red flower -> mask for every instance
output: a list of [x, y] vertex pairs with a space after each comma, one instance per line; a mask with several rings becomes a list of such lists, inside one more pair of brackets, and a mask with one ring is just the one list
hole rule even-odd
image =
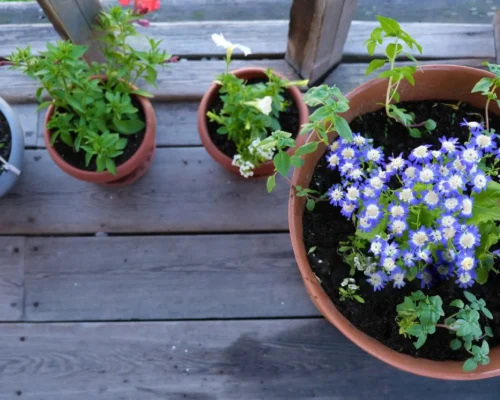
[[[142, 15], [143, 14], [144, 14], [158, 10], [160, 7], [160, 0], [134, 0], [134, 13]], [[129, 6], [131, 2], [131, 0], [119, 0], [119, 3], [123, 6]]]
[[139, 14], [144, 14], [158, 10], [160, 7], [160, 0], [133, 0], [135, 1], [134, 10]]

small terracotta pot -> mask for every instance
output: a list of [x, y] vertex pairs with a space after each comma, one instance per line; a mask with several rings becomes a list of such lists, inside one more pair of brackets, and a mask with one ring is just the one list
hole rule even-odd
[[[354, 327], [337, 309], [316, 279], [309, 264], [303, 239], [303, 226], [304, 198], [296, 197], [292, 189], [289, 202], [289, 225], [292, 244], [298, 266], [307, 290], [314, 304], [324, 316], [329, 321], [355, 344], [377, 358], [401, 370], [428, 377], [455, 380], [472, 380], [500, 376], [500, 346], [493, 348], [490, 354], [490, 365], [480, 366], [474, 371], [469, 373], [462, 372], [462, 362], [440, 362], [414, 357], [396, 352]], [[443, 100], [462, 101], [469, 103], [476, 107], [485, 107], [485, 97], [479, 94], [471, 94], [471, 88], [483, 77], [494, 77], [491, 73], [468, 67], [449, 65], [430, 65], [415, 73], [415, 87], [411, 86], [405, 82], [400, 87], [401, 101]], [[346, 96], [350, 101], [350, 110], [343, 115], [349, 123], [357, 116], [372, 112], [382, 107], [376, 103], [384, 103], [387, 80], [375, 79], [357, 88]], [[296, 170], [293, 176], [293, 184], [308, 187], [319, 159], [325, 153], [325, 145], [320, 145], [317, 151], [305, 157], [305, 163], [301, 168]], [[492, 103], [490, 109], [495, 113], [499, 112], [498, 107]], [[336, 133], [329, 136], [331, 141], [336, 137]]]
[[[112, 185], [123, 185], [133, 183], [145, 174], [151, 165], [154, 157], [156, 145], [156, 119], [154, 110], [150, 101], [146, 98], [142, 96], [134, 95], [141, 107], [144, 113], [146, 126], [143, 141], [133, 156], [125, 162], [116, 168], [116, 176], [107, 171], [101, 172], [88, 171], [79, 169], [66, 162], [56, 151], [50, 143], [51, 131], [47, 130], [47, 125], [55, 110], [54, 105], [49, 106], [45, 117], [44, 130], [44, 139], [47, 150], [53, 160], [63, 171], [77, 179], [93, 183]], [[97, 76], [93, 79], [106, 79], [106, 76]]]
[[[198, 110], [197, 121], [199, 134], [204, 147], [214, 160], [233, 173], [240, 175], [239, 168], [232, 165], [232, 159], [217, 148], [217, 147], [212, 141], [209, 134], [207, 118], [206, 114], [210, 109], [212, 104], [219, 94], [220, 85], [212, 84], [203, 97]], [[308, 122], [309, 112], [308, 108], [302, 100], [302, 95], [299, 89], [295, 87], [291, 87], [286, 89], [292, 97], [297, 107], [299, 114], [299, 131], [301, 125]], [[256, 78], [267, 78], [265, 69], [261, 68], [242, 68], [232, 72], [236, 77], [246, 80]], [[274, 165], [272, 161], [267, 161], [254, 170], [254, 175], [250, 178], [256, 178], [267, 177], [273, 174], [274, 170]], [[299, 136], [297, 131], [296, 141], [298, 148], [305, 141], [304, 136]], [[295, 149], [289, 149], [288, 154], [292, 155]], [[276, 76], [285, 77], [275, 72]]]

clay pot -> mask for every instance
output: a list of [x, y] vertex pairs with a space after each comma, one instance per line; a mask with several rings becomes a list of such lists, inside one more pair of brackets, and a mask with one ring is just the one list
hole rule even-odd
[[[154, 157], [156, 145], [156, 119], [154, 110], [150, 101], [143, 96], [133, 95], [139, 103], [144, 113], [146, 126], [143, 141], [133, 156], [122, 164], [116, 167], [116, 175], [111, 174], [109, 171], [98, 172], [82, 170], [75, 167], [65, 161], [50, 144], [51, 131], [47, 130], [47, 125], [55, 110], [54, 105], [49, 106], [45, 117], [44, 130], [44, 139], [47, 150], [54, 162], [65, 172], [75, 178], [84, 181], [94, 183], [110, 185], [120, 185], [131, 184], [143, 176], [147, 171], [151, 165]], [[95, 79], [107, 79], [103, 76], [96, 76]]]
[[[11, 149], [9, 158], [7, 162], [21, 171], [22, 171], [24, 152], [24, 134], [19, 119], [13, 110], [6, 101], [0, 98], [0, 111], [5, 117], [9, 125], [11, 133]], [[0, 197], [5, 196], [16, 183], [19, 180], [20, 176], [10, 171], [3, 171], [0, 175]]]
[[[203, 145], [212, 158], [225, 168], [233, 173], [240, 175], [239, 168], [232, 165], [232, 159], [217, 148], [217, 146], [211, 140], [208, 129], [207, 112], [210, 111], [212, 103], [219, 95], [220, 85], [213, 83], [203, 97], [198, 110], [197, 121], [199, 134]], [[302, 100], [302, 95], [300, 91], [297, 87], [286, 88], [292, 97], [297, 107], [299, 114], [299, 130], [301, 125], [308, 122], [309, 112], [307, 107]], [[236, 77], [246, 80], [256, 78], [267, 78], [265, 69], [261, 68], [242, 68], [232, 72]], [[254, 174], [251, 178], [267, 177], [273, 174], [274, 170], [274, 165], [272, 161], [268, 161], [254, 169]], [[299, 147], [304, 140], [304, 136], [299, 136], [297, 131], [296, 143]], [[295, 149], [289, 149], [287, 154], [292, 155]], [[275, 74], [283, 78], [283, 76], [275, 72]]]
[[[493, 348], [490, 354], [490, 365], [480, 366], [474, 371], [469, 373], [462, 372], [462, 362], [440, 362], [417, 358], [396, 352], [354, 327], [337, 309], [318, 282], [309, 265], [303, 240], [303, 228], [302, 219], [305, 205], [303, 197], [296, 197], [292, 189], [289, 204], [289, 225], [293, 249], [298, 266], [307, 290], [314, 304], [327, 320], [358, 346], [382, 361], [399, 369], [419, 375], [440, 379], [463, 380], [483, 379], [500, 375], [500, 346]], [[485, 96], [470, 93], [474, 85], [483, 77], [494, 77], [491, 73], [468, 67], [449, 65], [431, 65], [423, 67], [423, 71], [417, 71], [415, 75], [415, 87], [405, 83], [400, 86], [401, 101], [443, 100], [462, 101], [469, 103], [476, 107], [485, 107]], [[376, 103], [384, 103], [387, 80], [375, 79], [357, 88], [346, 96], [350, 101], [350, 110], [343, 115], [349, 123], [357, 116], [372, 112], [382, 107]], [[318, 161], [324, 155], [325, 145], [320, 145], [317, 151], [306, 156], [304, 165], [293, 174], [293, 184], [308, 187]], [[490, 110], [495, 113], [499, 112], [498, 106], [491, 104]], [[329, 140], [333, 140], [336, 134], [332, 134]]]

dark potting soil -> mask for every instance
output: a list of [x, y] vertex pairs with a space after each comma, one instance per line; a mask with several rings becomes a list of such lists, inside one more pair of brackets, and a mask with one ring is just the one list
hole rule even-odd
[[[10, 127], [5, 116], [0, 111], [0, 156], [3, 157], [7, 162], [10, 156], [11, 150], [11, 142], [12, 140]], [[4, 170], [0, 167], [0, 174], [2, 174]]]
[[[303, 220], [304, 240], [306, 250], [316, 245], [316, 250], [307, 256], [313, 271], [321, 281], [323, 288], [339, 310], [351, 323], [362, 331], [398, 352], [435, 360], [465, 360], [469, 356], [464, 350], [452, 351], [449, 344], [453, 336], [443, 329], [438, 329], [435, 334], [429, 336], [425, 345], [417, 351], [413, 344], [416, 338], [406, 338], [399, 334], [396, 322], [396, 305], [402, 303], [404, 298], [420, 288], [420, 281], [407, 282], [406, 286], [401, 289], [394, 289], [389, 283], [382, 291], [374, 292], [363, 274], [358, 272], [355, 277], [365, 304], [361, 304], [355, 301], [340, 301], [338, 290], [343, 279], [348, 277], [350, 267], [344, 263], [338, 252], [339, 241], [344, 241], [355, 232], [353, 224], [340, 214], [339, 209], [324, 202], [318, 204], [313, 212], [305, 211]], [[478, 114], [483, 115], [484, 111], [462, 103], [457, 111], [445, 104], [454, 102], [425, 101], [425, 102], [402, 103], [402, 107], [415, 114], [415, 121], [424, 121], [431, 117], [437, 124], [437, 128], [432, 135], [424, 135], [418, 139], [412, 138], [401, 124], [390, 121], [383, 110], [361, 116], [354, 120], [351, 124], [352, 131], [373, 138], [376, 146], [383, 146], [386, 155], [408, 154], [413, 148], [423, 144], [431, 144], [435, 148], [440, 148], [439, 137], [458, 137], [463, 144], [469, 137], [468, 128], [459, 126], [463, 118], [472, 121], [480, 121]], [[494, 320], [487, 320], [494, 333], [494, 338], [488, 339], [490, 346], [500, 345], [500, 276], [491, 272], [488, 282], [484, 285], [475, 284], [468, 290], [486, 301], [488, 308], [493, 312]], [[463, 291], [455, 282], [456, 278], [451, 278], [424, 292], [429, 295], [438, 295], [442, 298], [446, 315], [450, 315], [457, 310], [448, 306], [451, 301], [458, 298], [464, 300]], [[328, 169], [326, 159], [322, 157], [317, 166], [309, 188], [325, 193], [333, 184], [341, 182], [339, 172]], [[500, 132], [500, 117], [490, 118], [490, 127]], [[481, 323], [485, 323], [486, 319], [482, 316]], [[496, 268], [500, 267], [498, 260]]]
[[[286, 90], [282, 95], [287, 103], [288, 105], [285, 110], [280, 113], [279, 120], [281, 130], [292, 133], [292, 137], [295, 138], [298, 134], [300, 126], [298, 109], [291, 95]], [[207, 116], [207, 121], [209, 134], [212, 141], [220, 151], [231, 158], [237, 153], [236, 145], [233, 141], [228, 140], [228, 136], [217, 133], [217, 131], [220, 126], [218, 123], [210, 121]], [[219, 114], [223, 107], [223, 103], [220, 97], [216, 97], [213, 103], [210, 105], [209, 110], [214, 112], [215, 114]], [[246, 84], [253, 84], [267, 82], [267, 79], [249, 79]], [[268, 136], [272, 133], [271, 129], [268, 130]]]
[[[85, 163], [85, 157], [86, 153], [82, 150], [77, 152], [59, 139], [54, 143], [54, 148], [61, 157], [72, 166], [82, 170], [94, 172], [97, 171], [96, 157], [94, 156], [87, 167]], [[113, 159], [117, 167], [130, 159], [136, 152], [142, 143], [145, 135], [145, 129], [135, 134], [121, 135], [128, 140], [127, 145], [123, 150], [123, 153], [119, 156]], [[144, 113], [139, 102], [133, 100], [132, 103], [135, 107], [139, 109], [139, 118], [143, 121], [145, 121]]]

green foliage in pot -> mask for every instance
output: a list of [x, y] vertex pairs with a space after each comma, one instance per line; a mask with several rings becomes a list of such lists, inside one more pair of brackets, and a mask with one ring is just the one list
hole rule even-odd
[[[140, 112], [133, 100], [135, 95], [152, 97], [151, 93], [133, 87], [140, 78], [154, 86], [157, 78], [156, 67], [168, 61], [172, 57], [160, 48], [160, 42], [148, 37], [149, 49], [145, 51], [138, 50], [130, 45], [129, 38], [139, 36], [133, 23], [142, 17], [120, 7], [113, 7], [109, 11], [100, 13], [98, 20], [102, 34], [99, 39], [105, 59], [102, 63], [94, 62], [89, 65], [82, 57], [89, 48], [64, 41], [47, 44], [47, 50], [37, 55], [32, 54], [31, 48], [18, 49], [8, 58], [14, 68], [18, 69], [41, 83], [35, 95], [40, 102], [39, 110], [53, 104], [56, 111], [46, 127], [52, 131], [51, 143], [61, 140], [75, 152], [84, 152], [87, 167], [95, 157], [97, 172], [108, 171], [116, 175], [115, 158], [122, 154], [128, 142], [128, 137], [145, 129], [145, 123], [141, 118]], [[43, 101], [44, 93], [48, 94], [53, 100]], [[93, 79], [97, 75], [103, 75], [106, 79]]]

